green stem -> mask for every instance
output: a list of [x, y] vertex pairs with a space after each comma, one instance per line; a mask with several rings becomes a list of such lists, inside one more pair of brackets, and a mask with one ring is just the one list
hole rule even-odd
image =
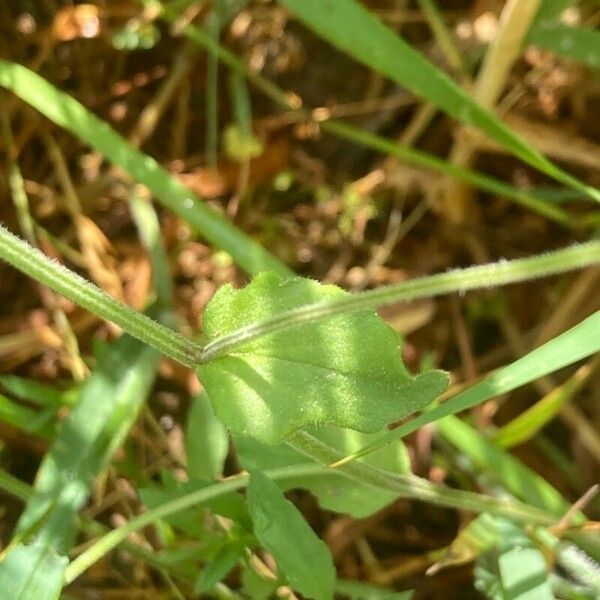
[[335, 468], [337, 472], [355, 481], [395, 493], [399, 497], [410, 498], [460, 510], [492, 513], [522, 522], [546, 525], [556, 522], [557, 516], [544, 510], [513, 500], [509, 501], [493, 497], [434, 484], [427, 480], [411, 474], [397, 474], [384, 471], [361, 462], [356, 462], [340, 464], [339, 452], [305, 431], [299, 431], [288, 438], [287, 443], [296, 450], [318, 462], [331, 465], [336, 462], [341, 465]]
[[351, 126], [341, 121], [333, 120], [319, 122], [320, 128], [324, 131], [398, 158], [412, 164], [436, 171], [465, 182], [487, 192], [503, 197], [509, 198], [517, 204], [525, 208], [533, 211], [568, 228], [573, 228], [575, 221], [572, 216], [560, 208], [536, 197], [525, 190], [521, 190], [483, 173], [455, 165], [426, 152], [405, 146]]
[[101, 289], [47, 256], [16, 236], [0, 225], [0, 257], [19, 270], [93, 313], [120, 326], [128, 333], [191, 368], [196, 364], [195, 356], [202, 350], [194, 341], [184, 337], [114, 299]]
[[573, 269], [581, 268], [600, 262], [600, 241], [592, 241], [552, 252], [525, 258], [454, 270], [346, 296], [339, 299], [301, 306], [275, 315], [268, 319], [251, 324], [218, 338], [204, 347], [199, 361], [206, 362], [230, 352], [237, 347], [254, 339], [283, 329], [343, 313], [370, 310], [383, 305], [404, 301], [426, 298], [454, 292], [464, 292], [470, 290], [514, 283], [559, 273]]
[[[548, 525], [556, 521], [556, 517], [550, 513], [515, 501], [510, 502], [483, 495], [438, 486], [416, 476], [391, 474], [360, 463], [352, 463], [339, 468], [340, 474], [377, 488], [395, 492], [398, 496], [412, 498], [458, 509], [497, 514], [522, 522]], [[129, 535], [159, 520], [213, 499], [239, 490], [247, 486], [249, 479], [248, 474], [241, 474], [233, 478], [223, 481], [175, 499], [130, 520], [127, 524], [104, 535], [74, 560], [66, 570], [65, 583], [69, 584], [103, 556], [126, 540]], [[329, 463], [340, 458], [338, 453], [309, 434], [303, 432], [294, 435], [289, 442], [292, 447], [320, 463]], [[267, 475], [274, 480], [294, 479], [299, 477], [331, 474], [331, 469], [320, 464], [302, 464], [265, 471]]]
[[[410, 164], [416, 164], [448, 175], [471, 184], [480, 189], [508, 198], [525, 207], [569, 228], [575, 225], [574, 219], [565, 211], [523, 191], [485, 174], [456, 166], [433, 155], [407, 147], [339, 121], [318, 119], [318, 124], [322, 130], [347, 140], [353, 141], [378, 151], [396, 156]], [[308, 109], [302, 109], [302, 102], [297, 96], [285, 92], [271, 81], [252, 71], [237, 55], [220, 45], [205, 32], [192, 24], [187, 24], [182, 31], [188, 39], [210, 52], [235, 72], [243, 75], [259, 90], [276, 104], [293, 112], [299, 120], [313, 120], [313, 114]], [[161, 6], [161, 17], [170, 23], [176, 22], [179, 17], [179, 13], [170, 6], [165, 6], [155, 0], [137, 0], [145, 5]]]
[[[130, 520], [123, 526], [110, 531], [94, 543], [75, 559], [70, 564], [66, 571], [65, 584], [71, 583], [99, 559], [127, 539], [132, 533], [183, 510], [236, 491], [247, 486], [250, 478], [246, 473], [211, 485], [163, 504]], [[266, 471], [267, 475], [274, 480], [278, 480], [323, 474], [327, 474], [330, 470], [322, 465], [308, 464], [303, 464], [283, 467]]]

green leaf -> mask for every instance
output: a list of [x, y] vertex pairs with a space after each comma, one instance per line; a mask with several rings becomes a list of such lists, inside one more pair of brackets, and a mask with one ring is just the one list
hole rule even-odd
[[69, 560], [63, 556], [59, 556], [55, 551], [43, 544], [24, 545], [19, 544], [12, 548], [6, 557], [0, 564], [0, 585], [3, 600], [58, 600], [62, 588], [65, 569]]
[[[198, 372], [218, 417], [234, 432], [250, 435], [265, 443], [276, 444], [295, 431], [308, 425], [332, 424], [365, 432], [380, 431], [388, 424], [425, 407], [446, 388], [447, 378], [443, 372], [433, 371], [412, 377], [401, 362], [398, 335], [373, 312], [365, 311], [335, 316], [321, 321], [302, 324], [259, 337], [239, 346], [229, 354], [198, 366]], [[203, 318], [208, 342], [248, 324], [301, 305], [345, 295], [341, 289], [298, 277], [283, 279], [272, 273], [263, 273], [241, 290], [236, 291], [229, 285], [220, 288], [207, 307]]]
[[495, 565], [484, 567], [482, 563], [476, 572], [476, 587], [485, 592], [488, 597], [494, 600], [555, 600], [548, 577], [548, 570], [543, 556], [537, 548], [516, 546], [500, 554]]
[[336, 592], [353, 600], [411, 600], [414, 594], [413, 590], [398, 592], [381, 587], [361, 582], [346, 580], [339, 580], [336, 584]]
[[192, 400], [192, 404], [189, 412], [186, 426], [185, 443], [187, 458], [187, 469], [190, 479], [198, 479], [211, 480], [217, 477], [222, 473], [223, 465], [228, 453], [229, 441], [227, 430], [215, 415], [206, 393], [201, 393]]
[[247, 597], [251, 598], [253, 600], [266, 600], [272, 597], [272, 595], [280, 584], [277, 579], [263, 577], [246, 563], [244, 563], [242, 569], [242, 588]]
[[[165, 522], [186, 532], [188, 536], [203, 539], [205, 535], [205, 528], [203, 522], [203, 516], [207, 510], [230, 519], [240, 525], [242, 529], [250, 529], [250, 520], [243, 497], [239, 493], [232, 492], [223, 496], [205, 502], [192, 508], [180, 511], [164, 519]], [[164, 479], [162, 487], [157, 486], [139, 489], [139, 495], [146, 506], [151, 510], [195, 492], [209, 487], [212, 482], [202, 481], [193, 481], [181, 482], [177, 481], [168, 473], [162, 478]]]
[[[364, 518], [378, 511], [396, 499], [398, 494], [351, 479], [335, 470], [331, 470], [322, 474], [285, 479], [279, 482], [284, 490], [296, 488], [308, 489], [316, 496], [321, 507], [334, 512], [351, 514], [354, 518]], [[307, 460], [306, 456], [284, 444], [275, 446], [265, 445], [248, 436], [236, 435], [234, 438], [236, 454], [241, 466], [247, 470], [266, 470], [296, 464], [305, 464]], [[339, 451], [339, 455], [346, 455], [367, 444], [378, 434], [368, 434], [332, 426], [323, 426], [312, 432], [317, 438]], [[403, 443], [386, 446], [364, 457], [360, 461], [395, 474], [409, 472], [409, 456]]]
[[477, 529], [467, 528], [474, 535], [484, 535], [479, 550], [486, 550], [478, 558], [475, 570], [475, 587], [492, 600], [554, 600], [549, 581], [549, 570], [542, 554], [535, 545], [533, 541], [525, 532], [522, 527], [506, 519], [489, 515], [482, 515], [476, 520], [481, 524]]
[[600, 191], [584, 184], [555, 166], [520, 137], [503, 124], [496, 116], [475, 102], [467, 92], [379, 20], [356, 0], [280, 0], [296, 17], [315, 33], [360, 62], [428, 100], [449, 115], [468, 125], [477, 127], [500, 145], [524, 161], [542, 172], [583, 192], [600, 202]]
[[385, 444], [403, 437], [425, 425], [480, 404], [489, 399], [512, 390], [541, 377], [600, 351], [600, 337], [597, 333], [600, 329], [600, 310], [570, 329], [519, 359], [493, 373], [474, 385], [436, 407], [384, 434], [373, 443], [347, 457], [343, 462], [349, 462]]
[[51, 408], [40, 412], [16, 403], [0, 394], [0, 421], [7, 423], [30, 434], [33, 434], [45, 439], [50, 439], [54, 432], [53, 422], [57, 412]]
[[543, 508], [560, 516], [569, 509], [569, 505], [557, 490], [542, 477], [524, 465], [518, 460], [492, 441], [487, 439], [475, 429], [454, 416], [448, 416], [437, 421], [436, 426], [445, 439], [457, 447], [464, 454], [468, 456], [487, 473], [495, 475], [512, 494], [532, 505]]
[[237, 541], [224, 545], [217, 553], [213, 560], [204, 568], [194, 584], [194, 591], [200, 594], [204, 594], [208, 592], [220, 581], [225, 578], [234, 567], [244, 553], [244, 545]]
[[17, 398], [37, 404], [43, 407], [50, 407], [59, 408], [67, 404], [72, 404], [74, 395], [78, 393], [77, 388], [72, 388], [68, 390], [60, 390], [55, 387], [43, 384], [37, 381], [14, 375], [0, 375], [0, 383], [9, 393]]
[[160, 356], [157, 351], [128, 336], [122, 336], [105, 356], [89, 379], [82, 386], [78, 402], [62, 425], [51, 449], [44, 459], [37, 475], [33, 495], [29, 501], [17, 527], [18, 532], [29, 532], [43, 524], [35, 538], [59, 552], [65, 552], [70, 548], [76, 533], [75, 516], [86, 500], [92, 483], [120, 444], [136, 418], [139, 408], [145, 399], [154, 379], [155, 370]]
[[248, 507], [254, 523], [254, 531], [258, 540], [273, 556], [280, 570], [284, 573], [293, 587], [304, 595], [315, 600], [332, 600], [335, 581], [335, 570], [329, 549], [323, 541], [318, 538], [295, 506], [285, 498], [276, 484], [257, 470], [251, 474], [247, 495]]
[[227, 251], [242, 268], [251, 274], [268, 269], [285, 274], [290, 272], [288, 268], [270, 254], [260, 245], [207, 205], [201, 199], [169, 173], [152, 157], [134, 148], [105, 122], [97, 117], [80, 103], [25, 67], [0, 59], [0, 85], [10, 90], [52, 121], [75, 135], [84, 142], [95, 148], [114, 164], [122, 168], [134, 179], [147, 186], [160, 202], [195, 228], [206, 240]]
[[542, 21], [533, 27], [528, 38], [528, 42], [558, 55], [587, 64], [590, 68], [600, 69], [600, 31], [584, 27], [568, 26], [559, 22]]

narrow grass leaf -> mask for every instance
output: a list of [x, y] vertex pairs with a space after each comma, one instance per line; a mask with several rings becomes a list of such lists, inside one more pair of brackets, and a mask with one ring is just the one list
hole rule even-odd
[[53, 386], [47, 385], [34, 380], [14, 375], [0, 375], [0, 384], [4, 389], [17, 398], [37, 404], [43, 407], [50, 407], [59, 408], [67, 404], [71, 404], [76, 394], [78, 393], [76, 387], [69, 390], [61, 390]]
[[600, 191], [584, 184], [554, 165], [505, 125], [494, 115], [475, 102], [468, 93], [414, 49], [355, 0], [336, 0], [324, 2], [320, 0], [280, 0], [297, 18], [318, 35], [367, 66], [375, 70], [420, 96], [424, 97], [449, 115], [468, 125], [477, 127], [504, 148], [530, 165], [551, 177], [579, 190], [600, 202]]
[[559, 56], [583, 63], [594, 69], [600, 69], [600, 31], [593, 29], [576, 26], [569, 26], [559, 22], [543, 21], [533, 27], [528, 38], [528, 42], [543, 49], [548, 50]]
[[82, 387], [79, 400], [63, 424], [50, 451], [46, 456], [38, 472], [33, 493], [17, 526], [17, 532], [29, 532], [37, 529], [36, 540], [62, 554], [69, 550], [76, 534], [75, 516], [87, 498], [91, 485], [121, 442], [136, 418], [140, 407], [152, 385], [159, 356], [156, 351], [128, 336], [122, 336], [112, 347]]
[[203, 392], [194, 398], [188, 414], [185, 435], [185, 444], [187, 459], [187, 471], [190, 478], [197, 479], [211, 480], [216, 478], [222, 473], [224, 462], [227, 456], [229, 447], [229, 439], [227, 431], [223, 424], [215, 415], [208, 396]]
[[[340, 315], [314, 323], [307, 323], [259, 337], [239, 346], [230, 353], [198, 366], [198, 373], [219, 418], [234, 432], [249, 435], [265, 443], [276, 444], [295, 431], [309, 425], [332, 424], [365, 432], [379, 431], [390, 423], [425, 407], [446, 388], [448, 378], [442, 371], [431, 371], [412, 377], [401, 361], [398, 335], [373, 312], [366, 311]], [[253, 322], [263, 320], [277, 313], [314, 302], [347, 295], [343, 290], [298, 277], [283, 279], [272, 273], [262, 273], [243, 289], [236, 291], [229, 285], [221, 287], [207, 306], [203, 319], [207, 342]]]
[[256, 471], [251, 474], [247, 492], [248, 507], [252, 517], [255, 535], [259, 541], [273, 556], [279, 569], [285, 574], [291, 585], [305, 596], [317, 600], [333, 600], [335, 577], [335, 570], [329, 549], [323, 541], [319, 539], [296, 507], [284, 497], [278, 486], [263, 473]]
[[33, 434], [44, 439], [50, 439], [54, 433], [53, 422], [56, 412], [53, 408], [42, 411], [37, 411], [19, 404], [0, 394], [0, 421], [1, 421], [30, 434]]
[[201, 573], [194, 584], [194, 591], [198, 594], [206, 594], [219, 582], [227, 576], [244, 554], [244, 545], [239, 543], [231, 543], [223, 546], [217, 553], [212, 561], [204, 567]]
[[8, 554], [0, 564], [0, 588], [3, 600], [58, 600], [62, 589], [65, 570], [68, 563], [67, 557], [61, 556], [54, 550], [43, 544], [36, 543], [31, 545], [19, 544], [11, 548]]
[[343, 464], [366, 454], [386, 444], [403, 437], [423, 426], [449, 415], [455, 414], [482, 403], [491, 398], [510, 391], [600, 351], [600, 310], [574, 327], [509, 365], [484, 378], [483, 380], [440, 405], [424, 413], [380, 437], [378, 441], [347, 457], [337, 464]]
[[542, 0], [540, 7], [536, 16], [536, 21], [540, 21], [553, 19], [559, 17], [562, 12], [569, 7], [577, 3], [577, 0]]
[[560, 517], [568, 510], [570, 506], [557, 490], [543, 478], [524, 465], [517, 459], [478, 432], [466, 423], [454, 416], [448, 416], [436, 422], [436, 426], [443, 437], [451, 443], [467, 456], [484, 471], [493, 475], [515, 496], [534, 506], [548, 510]]
[[583, 365], [562, 385], [556, 387], [536, 403], [499, 429], [494, 435], [494, 441], [501, 447], [509, 448], [527, 441], [532, 438], [553, 419], [557, 416], [561, 409], [588, 380], [600, 361], [600, 357], [589, 364]]
[[0, 86], [7, 88], [48, 118], [100, 152], [114, 164], [120, 167], [134, 179], [147, 186], [161, 203], [192, 225], [203, 238], [229, 253], [240, 266], [252, 274], [265, 270], [270, 270], [283, 274], [291, 274], [287, 268], [260, 245], [231, 224], [164, 169], [156, 160], [134, 148], [105, 122], [97, 117], [80, 103], [25, 67], [0, 59]]

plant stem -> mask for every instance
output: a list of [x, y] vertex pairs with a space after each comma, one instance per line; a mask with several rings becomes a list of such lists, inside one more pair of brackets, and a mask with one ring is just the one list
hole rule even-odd
[[128, 333], [189, 367], [195, 366], [196, 362], [195, 358], [202, 348], [197, 343], [161, 325], [145, 315], [136, 311], [114, 299], [101, 289], [47, 256], [16, 236], [0, 225], [0, 257], [19, 270], [93, 313], [120, 326]]
[[[456, 490], [433, 484], [426, 480], [412, 475], [398, 475], [385, 472], [361, 463], [352, 463], [339, 468], [339, 473], [350, 478], [377, 488], [391, 491], [402, 497], [412, 498], [458, 509], [497, 514], [523, 522], [546, 525], [556, 522], [556, 517], [550, 513], [516, 501], [508, 502], [484, 495]], [[237, 491], [247, 486], [250, 478], [246, 473], [234, 477], [172, 500], [130, 520], [127, 524], [104, 535], [74, 560], [66, 570], [65, 583], [69, 584], [103, 556], [127, 539], [129, 535], [159, 520], [212, 499]], [[289, 466], [266, 471], [267, 476], [275, 480], [317, 475], [327, 475], [331, 473], [331, 469], [322, 465], [339, 459], [338, 453], [309, 434], [301, 432], [290, 438], [289, 445], [321, 464], [306, 464]]]
[[546, 525], [556, 522], [557, 517], [549, 512], [515, 500], [508, 501], [481, 494], [454, 489], [434, 484], [427, 480], [411, 474], [399, 474], [387, 472], [361, 462], [339, 463], [339, 452], [305, 431], [299, 431], [288, 438], [287, 443], [297, 451], [321, 463], [330, 465], [337, 462], [336, 471], [353, 480], [396, 493], [398, 497], [409, 498], [457, 509], [496, 514], [522, 522]]
[[600, 241], [593, 241], [547, 253], [525, 258], [454, 270], [346, 296], [339, 299], [301, 306], [275, 315], [268, 319], [253, 323], [214, 340], [205, 346], [200, 357], [200, 362], [206, 362], [230, 352], [242, 344], [262, 336], [294, 326], [344, 313], [368, 310], [387, 304], [431, 297], [454, 292], [464, 292], [470, 290], [514, 283], [559, 273], [572, 269], [581, 268], [600, 262]]
[[[245, 473], [214, 484], [167, 502], [132, 519], [123, 526], [110, 531], [94, 543], [75, 559], [71, 563], [65, 572], [65, 584], [71, 583], [99, 559], [127, 539], [130, 534], [171, 515], [221, 496], [234, 492], [247, 486], [249, 481], [249, 475]], [[330, 470], [326, 467], [312, 463], [299, 465], [288, 466], [265, 471], [270, 478], [277, 480], [322, 474], [328, 474]]]

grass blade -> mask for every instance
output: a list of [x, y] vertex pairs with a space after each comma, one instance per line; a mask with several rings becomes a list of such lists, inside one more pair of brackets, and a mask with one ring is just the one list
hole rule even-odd
[[0, 581], [10, 581], [17, 594], [6, 598], [52, 600], [59, 595], [67, 562], [64, 556], [74, 543], [77, 532], [76, 516], [86, 500], [92, 483], [107, 463], [131, 427], [152, 385], [160, 356], [157, 351], [128, 336], [122, 336], [103, 356], [97, 368], [82, 387], [79, 400], [63, 424], [50, 451], [46, 455], [38, 472], [33, 492], [17, 525], [16, 535], [18, 539], [34, 534], [34, 544], [26, 546], [20, 544], [9, 550], [7, 557], [0, 564]]
[[87, 497], [90, 485], [123, 439], [136, 417], [139, 409], [151, 387], [159, 357], [157, 351], [128, 336], [122, 336], [105, 354], [94, 372], [82, 386], [79, 401], [64, 422], [52, 448], [43, 462], [37, 475], [34, 493], [18, 523], [17, 532], [23, 533], [35, 529], [44, 517], [45, 523], [36, 538], [50, 544], [58, 551], [64, 551], [69, 548], [75, 532], [73, 518]]
[[387, 27], [355, 0], [340, 0], [324, 3], [320, 0], [280, 0], [295, 16], [309, 28], [339, 49], [347, 53], [363, 64], [375, 70], [430, 101], [446, 113], [467, 125], [475, 126], [506, 149], [522, 160], [545, 174], [582, 192], [600, 202], [600, 191], [586, 185], [555, 166], [505, 125], [494, 115], [477, 104], [468, 93]]
[[584, 63], [595, 69], [600, 69], [600, 32], [585, 27], [569, 26], [559, 22], [543, 21], [533, 27], [528, 38], [528, 42], [557, 55]]
[[100, 152], [114, 164], [120, 167], [136, 180], [146, 185], [161, 203], [193, 226], [203, 238], [229, 253], [242, 268], [252, 274], [265, 270], [271, 270], [287, 276], [291, 273], [286, 267], [259, 244], [246, 235], [209, 207], [195, 194], [167, 172], [156, 160], [134, 148], [105, 122], [89, 111], [80, 103], [25, 67], [11, 62], [0, 60], [0, 86], [7, 88], [48, 118]]
[[4, 600], [58, 600], [62, 589], [65, 570], [69, 560], [42, 544], [36, 544], [29, 546], [19, 544], [12, 548], [8, 555], [0, 564], [0, 587]]
[[466, 423], [454, 416], [448, 416], [436, 422], [436, 426], [444, 438], [466, 455], [480, 467], [494, 474], [512, 494], [530, 504], [547, 510], [559, 516], [563, 514], [569, 509], [569, 505], [556, 489], [551, 486], [545, 479], [527, 467], [500, 447], [490, 441]]
[[395, 440], [400, 439], [427, 424], [478, 405], [493, 397], [513, 390], [532, 381], [600, 351], [600, 310], [574, 327], [509, 365], [488, 376], [478, 383], [438, 406], [424, 413], [382, 436], [375, 442], [337, 462], [336, 466], [345, 464]]

